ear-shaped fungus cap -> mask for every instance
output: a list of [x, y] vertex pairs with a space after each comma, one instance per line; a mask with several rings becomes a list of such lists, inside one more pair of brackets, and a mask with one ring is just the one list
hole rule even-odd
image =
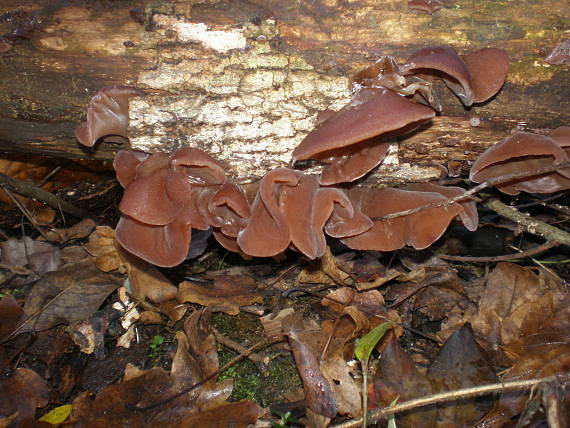
[[125, 150], [120, 150], [115, 156], [113, 163], [113, 165], [116, 175], [117, 180], [123, 188], [126, 188], [129, 183], [135, 179], [137, 166], [148, 158], [150, 154], [142, 152]]
[[[526, 171], [531, 172], [537, 169], [566, 162], [568, 162], [568, 157], [564, 150], [557, 141], [549, 137], [525, 132], [518, 132], [492, 146], [479, 156], [473, 165], [470, 172], [470, 180], [479, 183], [494, 178], [519, 173]], [[525, 178], [518, 179], [495, 186], [505, 194], [516, 195], [523, 191], [534, 193], [550, 193], [570, 188], [570, 167], [553, 172]], [[561, 136], [553, 135], [557, 138], [563, 139], [563, 131], [559, 131]]]
[[484, 48], [462, 56], [466, 64], [470, 74], [473, 93], [473, 102], [478, 103], [483, 102], [495, 95], [502, 87], [506, 79], [509, 68], [509, 57], [506, 51], [496, 48]]
[[446, 84], [461, 100], [464, 105], [471, 106], [473, 98], [473, 93], [469, 71], [465, 63], [454, 49], [448, 46], [437, 46], [422, 49], [412, 54], [401, 68], [403, 74], [428, 73], [435, 71], [444, 74], [435, 76], [442, 78]]
[[442, 2], [438, 0], [408, 0], [408, 8], [411, 10], [417, 10], [425, 12], [432, 14], [437, 11], [441, 9], [443, 6]]
[[[340, 240], [352, 249], [365, 250], [394, 251], [408, 244], [416, 249], [424, 249], [440, 238], [453, 218], [459, 215], [466, 214], [466, 210], [458, 204], [452, 204], [446, 207], [432, 208], [412, 214], [387, 220], [374, 220], [374, 225], [370, 230], [358, 235], [342, 239]], [[379, 189], [357, 189], [349, 190], [349, 196], [355, 207], [358, 203], [363, 213], [371, 218], [380, 217], [390, 214], [419, 207], [431, 203], [442, 202], [448, 199], [442, 192], [405, 190], [389, 188]], [[467, 225], [471, 228], [476, 224], [477, 218], [469, 218]]]
[[470, 106], [474, 102], [483, 102], [498, 92], [504, 83], [508, 72], [508, 54], [501, 49], [489, 48], [479, 50], [461, 57], [453, 48], [446, 46], [438, 46], [422, 49], [414, 53], [401, 68], [402, 72], [406, 74], [415, 74], [420, 73], [435, 74], [435, 77], [441, 78], [445, 83], [460, 99], [465, 106]]
[[116, 229], [116, 239], [123, 248], [150, 263], [162, 267], [172, 267], [182, 263], [185, 259], [190, 247], [191, 239], [191, 228], [181, 222], [175, 221], [163, 226], [158, 226], [150, 225], [139, 222], [128, 216], [122, 215], [118, 223]]
[[91, 100], [88, 107], [87, 116], [87, 120], [76, 128], [75, 135], [78, 141], [83, 145], [91, 147], [101, 138], [106, 136], [115, 135], [127, 138], [127, 131], [129, 115], [129, 98], [133, 96], [142, 96], [146, 94], [141, 90], [136, 88], [125, 86], [101, 88]]
[[290, 230], [286, 219], [280, 208], [280, 200], [283, 186], [296, 186], [302, 173], [288, 168], [278, 168], [266, 174], [261, 181], [251, 209], [251, 215], [248, 225], [238, 233], [237, 241], [240, 249], [246, 254], [258, 257], [270, 257], [281, 253], [289, 246], [291, 239]]
[[358, 87], [360, 86], [370, 88], [383, 88], [397, 90], [406, 86], [406, 79], [400, 72], [399, 67], [394, 58], [390, 55], [383, 56], [371, 66], [355, 74], [351, 79], [352, 85]]
[[[352, 181], [364, 175], [381, 162], [387, 149], [379, 146], [385, 142], [368, 142], [366, 146], [360, 147], [350, 147], [376, 136], [405, 128], [406, 133], [432, 118], [436, 114], [431, 108], [415, 103], [387, 89], [379, 88], [368, 88], [360, 90], [350, 103], [311, 131], [293, 152], [293, 160], [318, 159], [325, 160], [330, 157], [346, 156], [344, 160], [340, 160], [335, 164], [336, 171], [324, 172], [320, 184], [332, 184], [345, 181]], [[348, 162], [353, 155], [361, 156], [358, 162]], [[364, 147], [369, 150], [365, 156], [359, 150]]]

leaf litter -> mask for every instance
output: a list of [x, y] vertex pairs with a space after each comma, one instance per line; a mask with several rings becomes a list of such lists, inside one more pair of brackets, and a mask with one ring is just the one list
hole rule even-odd
[[[441, 394], [505, 382], [560, 376], [560, 381], [540, 384], [531, 396], [527, 390], [501, 392], [500, 383], [495, 394], [418, 405], [394, 416], [390, 423], [398, 427], [513, 426], [517, 423], [537, 424], [547, 420], [552, 426], [566, 419], [566, 378], [570, 364], [570, 302], [564, 280], [569, 273], [565, 265], [536, 266], [503, 262], [486, 264], [486, 269], [463, 263], [448, 263], [428, 251], [388, 253], [347, 251], [338, 246], [313, 263], [292, 255], [273, 261], [243, 261], [208, 247], [204, 258], [211, 267], [179, 269], [159, 269], [123, 251], [116, 243], [113, 229], [91, 220], [68, 226], [50, 227], [49, 242], [27, 236], [2, 242], [2, 284], [0, 304], [0, 366], [4, 375], [0, 384], [0, 426], [48, 425], [39, 419], [44, 415], [68, 426], [242, 426], [284, 423], [320, 427], [354, 423], [363, 415], [364, 395], [372, 412]], [[252, 382], [259, 385], [280, 370], [278, 363], [286, 359], [296, 366], [295, 373], [285, 372], [288, 380], [299, 375], [298, 385], [274, 394], [275, 402], [265, 398], [254, 401], [235, 394], [242, 379], [228, 379], [220, 369], [220, 354], [260, 362]], [[238, 319], [245, 313], [266, 330], [264, 336], [244, 323], [227, 331], [214, 319]], [[366, 387], [362, 364], [353, 358], [359, 345], [367, 347]], [[50, 410], [61, 408], [70, 414], [51, 416]], [[269, 409], [288, 409], [277, 418]], [[163, 338], [150, 353], [153, 337]], [[362, 339], [377, 334], [375, 341]]]

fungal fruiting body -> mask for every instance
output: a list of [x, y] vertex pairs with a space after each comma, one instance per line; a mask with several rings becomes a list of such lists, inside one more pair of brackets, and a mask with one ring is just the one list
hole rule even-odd
[[[312, 259], [323, 256], [326, 245], [325, 234], [340, 239], [351, 248], [389, 251], [408, 245], [418, 249], [425, 248], [439, 238], [453, 218], [459, 218], [469, 230], [475, 230], [478, 221], [475, 203], [467, 197], [450, 204], [447, 199], [462, 197], [463, 189], [425, 184], [410, 185], [401, 189], [372, 189], [331, 187], [335, 184], [351, 182], [363, 176], [380, 163], [388, 150], [388, 141], [411, 132], [432, 119], [440, 107], [429, 80], [435, 77], [442, 79], [466, 106], [491, 98], [503, 85], [508, 69], [508, 56], [503, 50], [488, 48], [461, 56], [450, 47], [431, 47], [416, 52], [400, 67], [391, 56], [386, 56], [353, 77], [355, 94], [351, 102], [337, 112], [322, 112], [319, 125], [305, 137], [293, 153], [293, 160], [317, 159], [329, 164], [320, 176], [312, 176], [291, 168], [280, 168], [269, 172], [260, 180], [256, 193], [248, 195], [226, 176], [223, 166], [205, 152], [192, 148], [181, 148], [170, 154], [119, 151], [113, 164], [124, 193], [119, 209], [122, 215], [116, 229], [117, 241], [128, 251], [153, 264], [166, 267], [176, 266], [187, 258], [193, 230], [212, 231], [215, 238], [225, 248], [251, 256], [270, 257], [292, 248]], [[77, 127], [76, 136], [83, 145], [91, 146], [101, 139], [116, 135], [126, 138], [129, 97], [145, 95], [139, 88], [114, 87], [100, 90], [90, 102], [86, 122]], [[530, 153], [540, 161], [561, 162], [567, 160], [566, 148], [570, 146], [569, 131], [562, 129], [545, 138], [555, 143], [550, 152]], [[471, 178], [478, 180], [504, 160], [479, 160]], [[394, 218], [383, 218], [400, 211], [434, 202], [440, 206]], [[561, 170], [559, 180], [570, 180], [570, 175]], [[417, 97], [429, 105], [413, 101]], [[501, 153], [499, 146], [493, 151]]]

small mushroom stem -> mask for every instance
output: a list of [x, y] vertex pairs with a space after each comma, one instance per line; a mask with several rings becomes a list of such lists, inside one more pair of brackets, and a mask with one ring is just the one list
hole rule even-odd
[[483, 205], [501, 215], [525, 227], [526, 230], [530, 233], [542, 236], [549, 241], [553, 241], [570, 246], [570, 234], [558, 228], [528, 216], [528, 215], [519, 211], [515, 208], [507, 205], [493, 198], [484, 202]]

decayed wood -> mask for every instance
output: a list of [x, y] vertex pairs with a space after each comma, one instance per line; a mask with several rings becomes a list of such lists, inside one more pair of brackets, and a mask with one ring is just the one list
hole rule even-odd
[[[442, 165], [457, 173], [489, 145], [506, 136], [514, 128], [537, 130], [570, 123], [570, 81], [567, 65], [550, 66], [541, 59], [567, 32], [570, 17], [565, 0], [522, 2], [514, 9], [511, 2], [477, 1], [448, 1], [443, 9], [432, 15], [410, 12], [404, 0], [342, 2], [333, 0], [290, 2], [281, 0], [219, 1], [181, 0], [169, 2], [147, 1], [58, 4], [47, 8], [48, 2], [30, 1], [16, 8], [42, 17], [41, 29], [0, 58], [8, 72], [0, 75], [0, 126], [0, 150], [13, 142], [18, 149], [28, 146], [40, 151], [44, 140], [52, 144], [45, 149], [62, 153], [73, 143], [72, 131], [85, 113], [88, 100], [98, 87], [114, 84], [132, 84], [146, 89], [148, 97], [131, 100], [131, 144], [137, 149], [167, 151], [185, 145], [201, 148], [224, 162], [229, 171], [240, 183], [254, 180], [273, 167], [289, 165], [291, 151], [312, 127], [318, 111], [328, 108], [338, 109], [350, 99], [348, 77], [386, 53], [403, 60], [413, 51], [428, 45], [449, 44], [462, 52], [486, 46], [503, 47], [513, 59], [507, 83], [498, 96], [466, 113], [458, 100], [443, 90], [444, 115], [394, 146], [390, 157], [369, 180], [376, 182], [393, 182], [428, 179], [441, 175]], [[108, 158], [117, 147], [100, 145], [95, 151], [70, 150], [68, 156]], [[18, 122], [46, 125], [33, 134], [18, 131]], [[469, 118], [481, 118], [481, 125], [472, 127]], [[16, 6], [2, 6], [2, 12], [13, 12]]]

